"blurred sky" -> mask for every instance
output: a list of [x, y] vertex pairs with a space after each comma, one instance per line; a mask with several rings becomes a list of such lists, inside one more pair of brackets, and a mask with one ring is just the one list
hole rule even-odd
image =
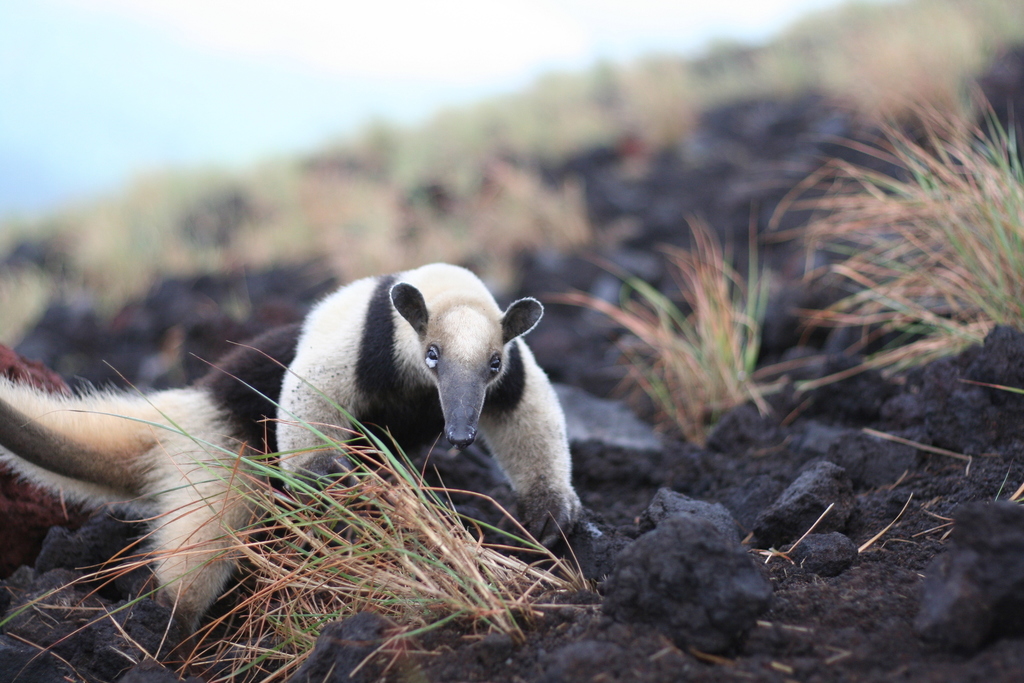
[[284, 0], [0, 0], [0, 216], [44, 210], [60, 203], [114, 188], [140, 170], [187, 164], [243, 165], [266, 155], [309, 149], [378, 117], [413, 124], [445, 105], [464, 103], [523, 87], [545, 71], [583, 69], [598, 60], [626, 61], [651, 52], [693, 54], [717, 38], [760, 42], [809, 11], [839, 4], [839, 0], [722, 0], [715, 2], [652, 0], [521, 0], [502, 2], [475, 0]]

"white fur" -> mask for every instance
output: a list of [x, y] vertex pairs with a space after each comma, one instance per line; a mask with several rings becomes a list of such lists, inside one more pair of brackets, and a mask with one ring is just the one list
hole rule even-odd
[[229, 546], [228, 530], [244, 527], [253, 516], [235, 487], [227, 485], [239, 445], [237, 438], [224, 430], [225, 419], [206, 393], [196, 389], [167, 390], [147, 396], [105, 391], [78, 396], [47, 394], [0, 378], [0, 397], [12, 404], [33, 421], [107, 456], [102, 466], [112, 471], [126, 468], [139, 471], [141, 484], [136, 490], [115, 489], [58, 475], [30, 463], [0, 447], [0, 459], [27, 479], [47, 489], [63, 493], [69, 499], [92, 505], [124, 501], [153, 517], [150, 541], [156, 555], [154, 571], [163, 589], [161, 596], [184, 625], [191, 628], [214, 600], [233, 569], [232, 563], [211, 561]]
[[[282, 461], [285, 468], [297, 469], [314, 450], [323, 448], [322, 438], [301, 423], [350, 427], [334, 406], [343, 407], [358, 420], [365, 402], [355, 382], [355, 365], [361, 342], [367, 302], [379, 282], [376, 277], [354, 282], [323, 300], [308, 314], [300, 338], [296, 357], [285, 377], [280, 401], [282, 422], [277, 429], [279, 450], [293, 454]], [[526, 376], [526, 391], [517, 409], [499, 417], [481, 416], [480, 434], [509, 479], [515, 492], [523, 499], [549, 499], [559, 508], [553, 511], [561, 523], [572, 523], [581, 507], [571, 483], [571, 461], [563, 413], [554, 390], [524, 342], [511, 341], [519, 345]], [[501, 310], [482, 281], [466, 269], [446, 264], [431, 264], [397, 275], [397, 281], [411, 284], [421, 291], [430, 314], [431, 324], [439, 326], [448, 353], [465, 362], [501, 347]], [[423, 341], [397, 311], [391, 310], [396, 332], [395, 348], [409, 386], [434, 385], [436, 381], [424, 362]]]

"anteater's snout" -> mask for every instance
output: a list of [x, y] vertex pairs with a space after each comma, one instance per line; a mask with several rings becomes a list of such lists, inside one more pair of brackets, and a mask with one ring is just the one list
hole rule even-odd
[[452, 445], [460, 450], [463, 450], [473, 443], [477, 434], [476, 428], [468, 425], [463, 426], [449, 427], [446, 430], [446, 437]]

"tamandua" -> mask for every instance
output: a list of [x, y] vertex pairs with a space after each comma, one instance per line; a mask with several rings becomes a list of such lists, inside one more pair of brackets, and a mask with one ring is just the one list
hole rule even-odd
[[517, 496], [519, 516], [531, 533], [549, 545], [575, 524], [582, 507], [570, 481], [571, 465], [563, 412], [547, 378], [520, 337], [535, 327], [544, 310], [531, 298], [515, 301], [503, 313], [482, 282], [467, 269], [439, 263], [400, 273], [354, 281], [318, 303], [301, 324], [275, 329], [230, 353], [192, 387], [141, 394], [96, 390], [80, 396], [55, 395], [0, 379], [0, 460], [34, 483], [84, 503], [132, 502], [153, 515], [151, 539], [161, 600], [173, 608], [176, 620], [190, 632], [219, 594], [235, 566], [225, 531], [250, 524], [254, 513], [238, 490], [247, 477], [231, 475], [245, 462], [238, 457], [248, 451], [279, 452], [283, 469], [323, 477], [346, 472], [349, 464], [342, 454], [327, 447], [321, 435], [350, 439], [348, 420], [335, 405], [363, 424], [386, 429], [407, 450], [444, 435], [457, 449], [473, 443], [478, 431], [508, 477]]

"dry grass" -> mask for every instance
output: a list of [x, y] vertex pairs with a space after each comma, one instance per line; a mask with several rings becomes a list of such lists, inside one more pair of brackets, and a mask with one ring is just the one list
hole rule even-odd
[[[127, 300], [141, 296], [157, 276], [229, 271], [244, 266], [254, 267], [309, 258], [316, 252], [311, 232], [303, 221], [294, 220], [293, 197], [297, 195], [298, 175], [293, 166], [284, 163], [253, 169], [244, 179], [224, 173], [192, 170], [137, 177], [119, 196], [70, 207], [36, 221], [13, 221], [2, 226], [4, 242], [10, 246], [21, 240], [54, 240], [65, 258], [65, 270], [51, 287], [70, 296], [83, 291], [105, 313], [115, 313]], [[206, 235], [193, 236], [188, 229], [193, 219], [217, 212], [219, 203], [228, 206], [232, 196], [243, 197], [244, 208], [233, 217], [234, 227], [231, 238], [214, 244]]]
[[[155, 278], [268, 267], [314, 259], [324, 260], [342, 280], [406, 269], [434, 260], [468, 264], [498, 288], [516, 284], [512, 265], [521, 250], [543, 248], [566, 250], [587, 243], [591, 237], [581, 189], [570, 181], [557, 186], [544, 183], [535, 171], [492, 158], [475, 170], [475, 183], [463, 189], [450, 189], [451, 199], [441, 208], [416, 200], [415, 193], [387, 180], [365, 174], [317, 170], [286, 162], [271, 164], [238, 178], [215, 173], [171, 174], [140, 178], [120, 197], [66, 210], [39, 223], [13, 223], [3, 242], [13, 246], [19, 238], [58, 240], [69, 264], [60, 281], [38, 283], [50, 291], [85, 292], [103, 314], [112, 315], [127, 301], [142, 296]], [[0, 289], [31, 315], [34, 286], [24, 274], [15, 279], [5, 274]], [[24, 327], [21, 315], [0, 321], [0, 337], [13, 341]], [[210, 226], [206, 232], [189, 231], [195, 224]]]
[[[552, 555], [491, 498], [472, 493], [507, 517], [516, 531], [513, 535], [459, 515], [448, 502], [449, 489], [428, 487], [400, 450], [372, 435], [353, 432], [350, 441], [333, 441], [312, 425], [306, 425], [327, 447], [345, 454], [355, 466], [347, 478], [322, 489], [308, 480], [280, 469], [276, 461], [285, 454], [243, 458], [230, 451], [222, 464], [197, 463], [211, 479], [222, 479], [232, 494], [214, 504], [227, 507], [243, 503], [253, 510], [253, 524], [213, 540], [220, 554], [240, 560], [240, 576], [213, 614], [189, 642], [174, 653], [178, 665], [213, 681], [285, 681], [308, 656], [323, 625], [365, 610], [390, 618], [395, 625], [378, 651], [387, 659], [415, 649], [417, 635], [450, 624], [469, 636], [502, 631], [519, 643], [537, 611], [542, 593], [579, 590], [587, 585], [576, 567]], [[81, 582], [111, 582], [156, 560], [158, 553], [141, 553], [135, 545], [123, 552], [122, 562], [81, 578]], [[495, 545], [482, 540], [485, 528], [508, 539], [508, 545]], [[55, 590], [16, 612], [48, 601]], [[270, 485], [271, 477], [288, 486], [289, 493]], [[78, 608], [63, 603], [54, 609], [68, 613]], [[208, 449], [225, 450], [197, 439], [196, 443]], [[199, 545], [174, 552], [204, 552]], [[186, 512], [176, 509], [165, 514], [172, 518]], [[148, 594], [117, 608], [124, 610]], [[153, 428], [176, 430], [153, 422]], [[100, 609], [94, 618], [108, 618]], [[533, 564], [519, 558], [532, 555]]]
[[723, 412], [751, 400], [763, 411], [768, 410], [762, 396], [765, 389], [754, 380], [753, 373], [760, 348], [761, 325], [767, 294], [766, 283], [757, 270], [757, 250], [751, 245], [751, 270], [746, 281], [732, 269], [715, 238], [703, 223], [692, 222], [693, 250], [666, 248], [667, 261], [673, 273], [686, 313], [672, 299], [638, 278], [626, 279], [619, 307], [584, 294], [569, 294], [565, 300], [599, 310], [634, 336], [619, 344], [629, 360], [632, 380], [648, 394], [660, 412], [660, 425], [675, 428], [689, 440], [703, 445], [709, 428]]
[[776, 44], [775, 55], [768, 60], [775, 63], [774, 71], [790, 73], [793, 84], [809, 85], [853, 102], [858, 109], [873, 118], [898, 118], [926, 105], [959, 112], [970, 100], [964, 96], [965, 85], [1004, 47], [1015, 45], [1024, 37], [1024, 5], [1012, 0], [913, 0], [909, 2], [850, 3], [809, 18], [790, 29]]
[[[537, 558], [554, 565], [554, 572], [527, 563], [483, 542], [475, 522], [460, 519], [445, 502], [447, 491], [427, 487], [405, 459], [378, 441], [373, 447], [333, 443], [361, 463], [351, 481], [320, 490], [260, 462], [250, 463], [255, 471], [282, 477], [309, 502], [304, 504], [256, 479], [237, 491], [257, 509], [258, 523], [236, 533], [234, 551], [241, 559], [243, 577], [232, 590], [235, 596], [230, 611], [204, 626], [185, 660], [192, 671], [221, 671], [213, 680], [285, 680], [308, 655], [323, 624], [365, 610], [394, 619], [396, 627], [382, 650], [396, 652], [409, 648], [419, 633], [453, 622], [469, 633], [505, 632], [520, 640], [541, 592], [579, 587], [583, 582], [575, 571], [533, 543]], [[224, 662], [231, 662], [229, 678], [224, 677]], [[222, 476], [238, 478], [237, 471]]]
[[919, 113], [926, 126], [924, 140], [916, 140], [895, 129], [889, 130], [890, 155], [906, 173], [898, 178], [838, 162], [830, 179], [836, 190], [817, 205], [829, 214], [808, 227], [808, 246], [840, 251], [849, 257], [830, 270], [848, 283], [851, 294], [826, 311], [807, 312], [813, 325], [862, 327], [862, 345], [885, 335], [897, 335], [892, 347], [869, 358], [868, 366], [897, 369], [951, 354], [981, 341], [995, 324], [1024, 327], [1024, 174], [1014, 137], [995, 126], [987, 132], [963, 119], [941, 115], [930, 109]]
[[697, 57], [652, 56], [624, 64], [604, 63], [578, 74], [551, 74], [522, 92], [498, 98], [473, 106], [445, 111], [416, 130], [404, 130], [375, 126], [356, 142], [345, 142], [345, 149], [373, 150], [377, 167], [406, 187], [431, 179], [457, 184], [475, 171], [477, 160], [497, 155], [553, 161], [593, 144], [614, 144], [624, 136], [634, 136], [653, 149], [676, 144], [694, 130], [699, 115], [710, 107], [755, 97], [787, 97], [812, 89], [848, 102], [866, 116], [896, 118], [922, 104], [958, 109], [965, 103], [964, 84], [986, 66], [1000, 50], [1024, 40], [1024, 6], [1015, 0], [911, 0], [902, 2], [856, 2], [813, 13], [763, 47], [719, 42]]

